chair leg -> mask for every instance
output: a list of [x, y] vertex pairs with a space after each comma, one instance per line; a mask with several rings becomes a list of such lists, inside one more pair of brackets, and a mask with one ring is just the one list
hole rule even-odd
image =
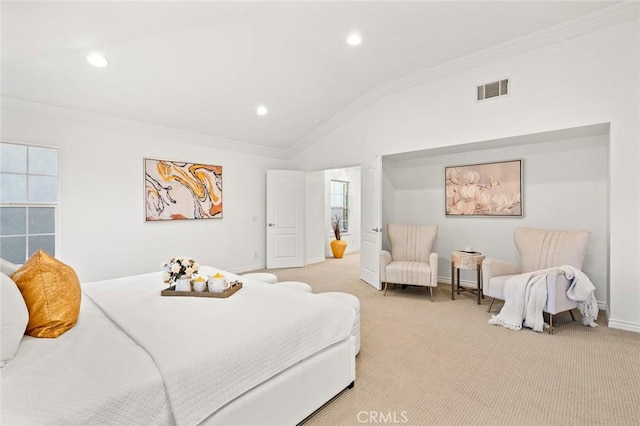
[[488, 312], [490, 312], [493, 304], [495, 300], [495, 298], [492, 298], [491, 302], [487, 311]]
[[430, 295], [432, 303], [434, 302], [433, 291], [433, 287], [429, 287]]
[[384, 292], [383, 296], [386, 296], [388, 285], [388, 283], [386, 282], [382, 283], [384, 284]]
[[[549, 314], [549, 334], [553, 334], [553, 328], [554, 330], [553, 321], [553, 317], [555, 317], [551, 314]], [[573, 313], [572, 310], [569, 310], [569, 312], [571, 316], [573, 321], [575, 321], [575, 318]]]

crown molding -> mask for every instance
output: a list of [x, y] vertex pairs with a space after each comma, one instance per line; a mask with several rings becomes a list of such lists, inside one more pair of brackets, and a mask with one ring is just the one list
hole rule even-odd
[[92, 126], [122, 131], [147, 137], [219, 148], [248, 154], [264, 156], [282, 159], [289, 159], [286, 151], [229, 139], [214, 137], [198, 133], [192, 132], [130, 120], [43, 103], [3, 95], [0, 99], [0, 105], [5, 108], [42, 114], [64, 119], [79, 121]]
[[640, 17], [640, 1], [626, 1], [582, 16], [545, 29], [445, 63], [375, 87], [353, 103], [348, 106], [291, 147], [287, 152], [289, 158], [296, 156], [363, 110], [384, 96], [408, 89], [458, 73], [536, 49], [551, 45]]

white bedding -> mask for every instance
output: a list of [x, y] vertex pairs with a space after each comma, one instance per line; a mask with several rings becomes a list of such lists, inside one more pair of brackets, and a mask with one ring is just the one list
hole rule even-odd
[[169, 425], [174, 423], [161, 376], [148, 354], [106, 318], [90, 299], [83, 296], [79, 320], [76, 326], [58, 338], [44, 339], [27, 336], [23, 337], [16, 355], [0, 372], [1, 393], [0, 424], [9, 426], [39, 424], [68, 426], [96, 424], [127, 425], [139, 424]]
[[[353, 309], [329, 299], [255, 282], [244, 282], [244, 288], [228, 299], [180, 297], [161, 297], [158, 292], [165, 287], [159, 272], [134, 277], [84, 284], [83, 304], [78, 325], [58, 339], [36, 339], [25, 337], [14, 360], [0, 371], [2, 383], [2, 424], [173, 424], [186, 425], [197, 424], [237, 397], [282, 371], [349, 336], [354, 318]], [[218, 270], [204, 267], [201, 272], [212, 273]], [[45, 357], [41, 355], [43, 346], [50, 347]]]

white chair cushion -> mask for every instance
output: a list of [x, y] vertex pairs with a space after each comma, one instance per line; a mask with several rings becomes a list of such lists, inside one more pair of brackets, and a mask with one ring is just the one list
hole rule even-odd
[[2, 367], [13, 358], [23, 337], [26, 330], [29, 318], [28, 310], [24, 299], [16, 284], [10, 277], [3, 273], [0, 273], [0, 301], [1, 305], [0, 320], [0, 367]]
[[431, 286], [431, 269], [429, 263], [405, 261], [392, 261], [386, 268], [386, 283], [409, 284], [423, 286]]

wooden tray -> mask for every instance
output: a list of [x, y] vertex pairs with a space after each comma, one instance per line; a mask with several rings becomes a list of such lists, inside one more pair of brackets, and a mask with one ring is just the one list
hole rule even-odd
[[161, 296], [177, 296], [198, 297], [221, 298], [225, 298], [229, 297], [235, 293], [243, 287], [242, 282], [236, 281], [231, 283], [230, 287], [221, 293], [214, 293], [207, 290], [201, 292], [197, 291], [175, 291], [175, 285], [161, 291]]

